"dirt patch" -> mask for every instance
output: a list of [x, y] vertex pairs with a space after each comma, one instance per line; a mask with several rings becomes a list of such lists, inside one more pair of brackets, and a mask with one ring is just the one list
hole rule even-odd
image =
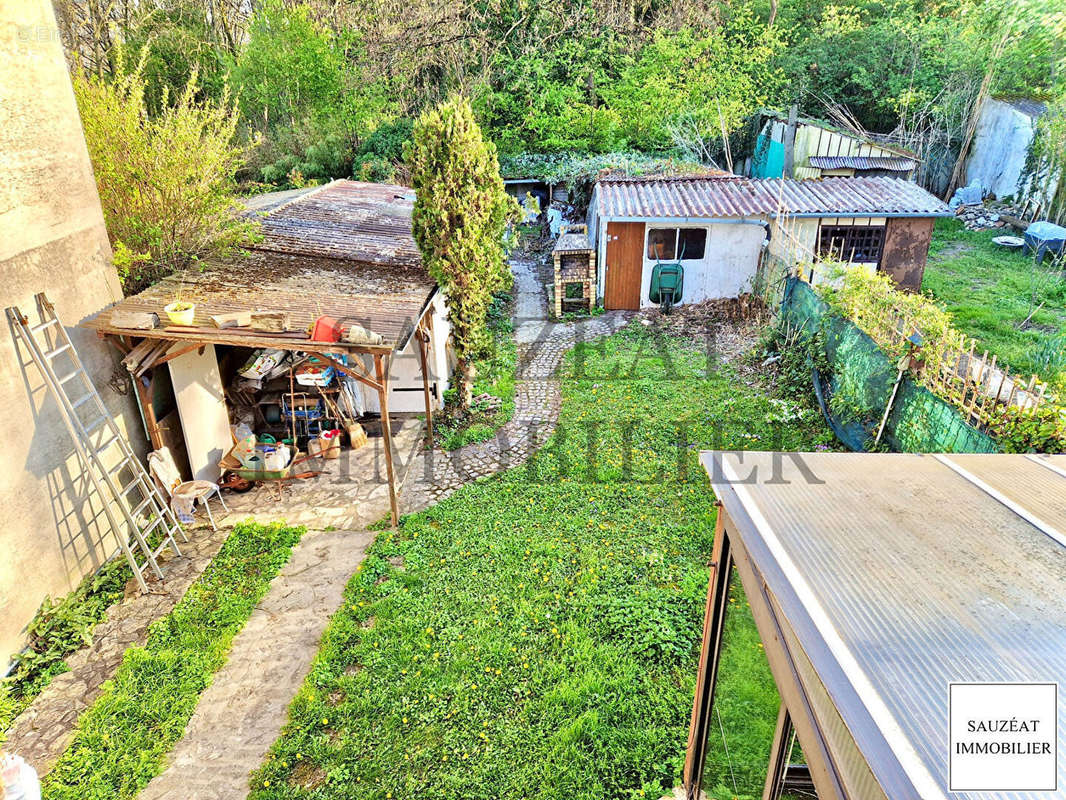
[[331, 692], [328, 696], [328, 701], [330, 705], [335, 706], [340, 704], [346, 699], [346, 695], [344, 691], [338, 689]]
[[672, 336], [691, 341], [702, 349], [707, 350], [724, 362], [743, 368], [742, 357], [755, 344], [760, 330], [770, 319], [770, 311], [760, 299], [751, 295], [742, 295], [736, 298], [728, 298], [681, 305], [666, 314], [657, 309], [644, 310], [638, 315], [643, 324], [652, 326]]
[[305, 760], [300, 762], [293, 770], [289, 778], [289, 782], [291, 786], [307, 791], [313, 790], [322, 784], [326, 780], [327, 774], [323, 768], [317, 765], [312, 764]]
[[1015, 323], [1016, 328], [1023, 331], [1036, 331], [1049, 336], [1054, 336], [1060, 334], [1060, 328], [1055, 325], [1036, 323], [1031, 321], [1025, 324], [1019, 323]]
[[933, 256], [930, 258], [934, 260], [942, 260], [957, 257], [972, 251], [976, 249], [974, 245], [970, 243], [959, 241], [948, 243]]
[[376, 623], [376, 619], [373, 615], [367, 618], [367, 619], [360, 623], [360, 627], [364, 629], [369, 629], [373, 627]]
[[363, 665], [359, 663], [353, 663], [346, 668], [344, 672], [345, 676], [352, 676], [356, 675], [364, 669]]
[[405, 567], [405, 559], [401, 556], [391, 556], [387, 558], [388, 563], [399, 571], [404, 571]]

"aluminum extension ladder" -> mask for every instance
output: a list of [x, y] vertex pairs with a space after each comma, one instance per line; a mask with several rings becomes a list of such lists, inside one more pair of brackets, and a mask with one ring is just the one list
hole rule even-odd
[[[178, 555], [182, 555], [174, 538], [175, 532], [188, 541], [174, 513], [120, 431], [93, 384], [53, 306], [42, 292], [35, 296], [41, 321], [33, 326], [17, 307], [7, 307], [6, 314], [17, 336], [32, 356], [56, 401], [87, 475], [101, 500], [108, 521], [142, 591], [149, 592], [143, 573], [150, 569], [161, 581], [163, 577], [157, 559], [168, 546]], [[58, 361], [66, 361], [72, 368], [60, 377], [57, 368]], [[67, 386], [79, 378], [82, 391], [69, 392]]]

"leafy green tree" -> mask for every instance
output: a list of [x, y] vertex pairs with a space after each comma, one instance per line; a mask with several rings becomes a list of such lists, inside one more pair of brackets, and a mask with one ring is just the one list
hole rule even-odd
[[146, 2], [143, 13], [124, 27], [122, 49], [128, 53], [143, 52], [146, 103], [153, 116], [160, 109], [164, 94], [172, 100], [179, 97], [195, 71], [200, 98], [219, 99], [225, 90], [227, 52], [217, 44], [202, 0], [175, 0], [152, 8]]
[[630, 148], [648, 151], [672, 149], [683, 141], [721, 139], [722, 128], [731, 133], [742, 126], [749, 116], [775, 96], [784, 81], [772, 62], [781, 44], [773, 29], [769, 29], [747, 12], [737, 11], [717, 31], [701, 34], [689, 28], [674, 32], [657, 31], [615, 83], [604, 91], [607, 101], [623, 123]]
[[342, 93], [342, 54], [330, 32], [315, 21], [308, 5], [287, 6], [282, 0], [267, 0], [257, 10], [250, 27], [248, 40], [231, 71], [231, 77], [242, 111], [248, 119], [267, 128], [277, 125], [295, 125], [309, 117], [326, 114], [337, 109]]
[[473, 360], [485, 352], [492, 342], [485, 320], [494, 294], [510, 285], [511, 277], [506, 258], [504, 238], [509, 224], [521, 219], [520, 206], [504, 191], [495, 146], [485, 141], [467, 99], [455, 97], [423, 113], [414, 124], [412, 141], [405, 153], [416, 195], [413, 216], [413, 232], [428, 272], [445, 292], [459, 370], [461, 408], [469, 408], [474, 374]]
[[258, 224], [238, 216], [239, 205], [234, 177], [242, 165], [245, 149], [234, 140], [239, 116], [225, 94], [219, 101], [198, 101], [199, 88], [195, 71], [181, 93], [172, 100], [164, 93], [161, 112], [150, 117], [145, 96], [144, 58], [135, 68], [111, 81], [75, 69], [73, 83], [106, 223], [125, 291], [133, 293], [172, 271], [195, 263], [219, 259], [255, 240]]

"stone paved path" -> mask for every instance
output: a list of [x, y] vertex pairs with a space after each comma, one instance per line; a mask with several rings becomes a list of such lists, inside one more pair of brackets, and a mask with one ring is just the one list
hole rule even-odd
[[112, 676], [122, 660], [127, 648], [144, 644], [150, 623], [169, 612], [212, 560], [229, 534], [228, 529], [197, 528], [186, 531], [191, 542], [178, 544], [184, 557], [176, 558], [167, 550], [161, 566], [166, 580], [161, 583], [149, 577], [150, 595], [135, 590], [108, 611], [105, 619], [95, 628], [92, 643], [67, 658], [69, 672], [56, 676], [28, 708], [16, 718], [8, 732], [6, 748], [21, 755], [42, 775], [48, 772], [70, 742], [78, 716], [99, 696], [102, 684]]
[[168, 758], [169, 766], [142, 791], [139, 800], [236, 800], [247, 796], [249, 773], [260, 765], [285, 723], [289, 704], [308, 673], [326, 625], [341, 604], [343, 590], [374, 538], [372, 533], [351, 531], [307, 532], [240, 633], [235, 638], [227, 660], [203, 694], [183, 736]]
[[623, 312], [610, 312], [599, 317], [572, 323], [550, 323], [547, 314], [547, 299], [543, 280], [537, 275], [535, 262], [513, 258], [511, 265], [515, 280], [515, 337], [518, 344], [514, 415], [491, 440], [466, 446], [450, 452], [437, 448], [421, 453], [413, 467], [401, 497], [401, 513], [410, 513], [434, 504], [469, 482], [521, 464], [549, 438], [557, 423], [561, 400], [556, 371], [565, 354], [578, 341], [585, 341], [614, 332], [628, 321], [630, 315]]
[[[288, 706], [306, 677], [324, 628], [341, 603], [344, 586], [361, 561], [374, 535], [363, 530], [321, 531], [328, 527], [362, 528], [386, 515], [389, 497], [383, 483], [349, 478], [375, 473], [381, 457], [371, 447], [351, 455], [352, 461], [322, 465], [330, 471], [313, 484], [297, 485], [279, 496], [271, 486], [230, 500], [230, 522], [249, 517], [262, 521], [282, 519], [318, 530], [307, 532], [234, 642], [229, 657], [202, 696], [186, 731], [168, 758], [168, 767], [140, 794], [140, 800], [228, 800], [247, 797], [249, 774], [258, 767], [286, 721]], [[557, 425], [561, 390], [555, 373], [566, 351], [577, 342], [610, 333], [626, 323], [628, 315], [616, 312], [578, 323], [551, 323], [547, 317], [547, 298], [534, 261], [512, 260], [516, 291], [515, 332], [518, 348], [514, 416], [490, 441], [469, 445], [449, 453], [439, 449], [420, 451], [421, 422], [409, 420], [396, 437], [397, 463], [404, 481], [400, 500], [403, 514], [430, 506], [468, 482], [520, 464], [544, 443]], [[47, 702], [37, 703], [15, 724], [16, 746], [42, 772], [64, 750], [77, 714], [99, 694], [99, 684], [114, 672], [127, 645], [143, 641], [143, 630], [128, 631], [116, 620], [121, 636], [100, 627], [93, 647], [70, 660], [81, 665], [70, 675], [54, 679]], [[228, 531], [202, 539], [212, 543], [182, 561], [189, 576], [167, 580], [168, 601], [151, 594], [140, 601], [153, 612], [143, 614], [146, 622], [167, 612], [217, 551]]]

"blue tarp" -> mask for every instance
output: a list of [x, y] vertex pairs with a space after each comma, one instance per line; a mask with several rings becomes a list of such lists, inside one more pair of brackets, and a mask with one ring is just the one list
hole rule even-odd
[[1050, 253], [1055, 255], [1062, 254], [1066, 243], [1066, 228], [1044, 221], [1038, 221], [1029, 225], [1024, 234], [1024, 238], [1027, 250], [1036, 254], [1037, 263], [1041, 263], [1045, 254]]

